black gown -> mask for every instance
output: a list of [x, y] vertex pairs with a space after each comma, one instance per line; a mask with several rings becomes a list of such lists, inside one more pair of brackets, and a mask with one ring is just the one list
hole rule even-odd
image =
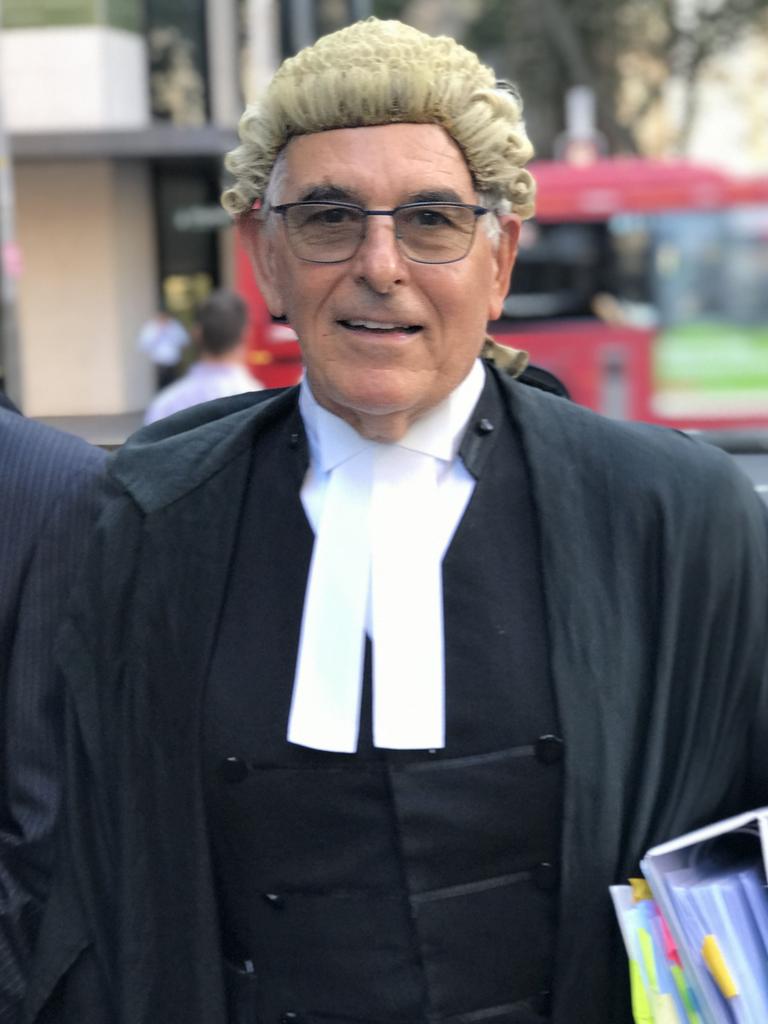
[[258, 438], [204, 705], [206, 794], [228, 962], [241, 973], [232, 972], [237, 1024], [293, 1018], [339, 1024], [345, 1021], [450, 1021], [469, 1014], [504, 1024], [543, 1022], [552, 980], [561, 813], [561, 756], [547, 655], [537, 533], [523, 455], [494, 378], [490, 377], [470, 422], [464, 457], [477, 485], [444, 559], [446, 662], [446, 747], [437, 751], [384, 751], [371, 745], [370, 666], [366, 666], [360, 744], [355, 755], [327, 753], [290, 744], [285, 739], [312, 534], [305, 519], [293, 474], [279, 473], [281, 442], [270, 431]]
[[[649, 846], [716, 818], [768, 802], [766, 746], [768, 739], [768, 527], [765, 508], [725, 454], [659, 427], [614, 422], [521, 383], [496, 377], [520, 440], [537, 526], [549, 669], [563, 749], [563, 789], [552, 1004], [553, 1024], [623, 1024], [630, 1021], [626, 961], [606, 887], [637, 871], [639, 858]], [[200, 406], [143, 429], [115, 458], [100, 527], [59, 648], [69, 698], [66, 806], [52, 894], [44, 920], [28, 998], [28, 1018], [52, 1024], [228, 1024], [219, 897], [212, 860], [201, 729], [206, 687], [245, 503], [254, 440], [275, 427], [280, 435], [280, 471], [301, 480], [304, 465], [296, 391], [257, 393]], [[264, 494], [259, 515], [270, 515], [269, 493]]]

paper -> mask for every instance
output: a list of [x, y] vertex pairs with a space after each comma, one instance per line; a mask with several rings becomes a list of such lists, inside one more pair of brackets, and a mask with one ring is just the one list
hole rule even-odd
[[665, 925], [654, 901], [647, 898], [648, 888], [633, 886], [613, 886], [610, 890], [629, 960], [632, 1009], [635, 1024], [704, 1024], [699, 1014], [696, 1000], [683, 973], [674, 940]]

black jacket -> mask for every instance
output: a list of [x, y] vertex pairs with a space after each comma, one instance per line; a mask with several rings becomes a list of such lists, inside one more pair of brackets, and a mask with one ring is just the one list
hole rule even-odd
[[[725, 454], [667, 430], [613, 421], [505, 378], [509, 407], [521, 431], [539, 521], [552, 672], [566, 751], [560, 922], [553, 1020], [559, 1024], [616, 1024], [630, 1020], [626, 966], [606, 887], [637, 871], [638, 859], [650, 845], [742, 807], [768, 802], [765, 756], [768, 595], [768, 532], [764, 508]], [[67, 808], [58, 876], [46, 918], [29, 1003], [31, 1020], [75, 1024], [226, 1024], [219, 929], [200, 776], [200, 712], [205, 679], [237, 530], [252, 437], [275, 417], [297, 417], [295, 389], [274, 396], [250, 395], [208, 404], [143, 429], [112, 463], [111, 485], [90, 566], [60, 650], [70, 703]]]

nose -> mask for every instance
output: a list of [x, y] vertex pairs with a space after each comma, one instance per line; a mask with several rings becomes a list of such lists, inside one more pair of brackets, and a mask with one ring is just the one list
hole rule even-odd
[[368, 216], [366, 220], [366, 232], [353, 258], [353, 270], [356, 280], [366, 284], [378, 294], [389, 294], [395, 285], [403, 283], [407, 276], [407, 263], [400, 251], [395, 234], [394, 219], [388, 216]]

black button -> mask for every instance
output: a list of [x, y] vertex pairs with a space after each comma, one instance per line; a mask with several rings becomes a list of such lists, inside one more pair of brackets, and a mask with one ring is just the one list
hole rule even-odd
[[535, 756], [544, 764], [553, 764], [562, 760], [563, 754], [563, 740], [559, 737], [552, 734], [546, 734], [541, 736], [536, 740], [535, 747]]
[[552, 891], [557, 888], [559, 881], [557, 868], [552, 864], [548, 862], [542, 862], [534, 867], [532, 874], [532, 878], [535, 886], [544, 891]]
[[274, 893], [264, 893], [261, 898], [275, 909], [282, 909], [285, 903], [284, 898], [278, 894]]
[[299, 445], [300, 441], [300, 437], [299, 433], [295, 432], [290, 434], [289, 441], [289, 447], [292, 449], [297, 449]]
[[241, 782], [248, 776], [248, 767], [245, 761], [240, 758], [235, 756], [225, 758], [220, 764], [218, 771], [222, 781], [229, 783], [236, 783]]
[[286, 1011], [281, 1014], [279, 1018], [280, 1024], [300, 1024], [301, 1017], [297, 1013], [290, 1011]]
[[494, 425], [488, 418], [482, 418], [477, 423], [475, 428], [477, 433], [480, 435], [487, 435], [494, 431]]

